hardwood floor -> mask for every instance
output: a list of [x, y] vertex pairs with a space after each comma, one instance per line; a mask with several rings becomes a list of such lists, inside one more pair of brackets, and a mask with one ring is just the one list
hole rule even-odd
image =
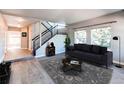
[[25, 58], [30, 57], [32, 57], [31, 52], [27, 49], [8, 49], [6, 54], [5, 55], [4, 61], [11, 61], [23, 58], [27, 57]]
[[[64, 55], [62, 54], [57, 55], [52, 57], [45, 57], [37, 59], [33, 58], [34, 59], [29, 59], [21, 61], [13, 62], [11, 66], [11, 73], [10, 80], [10, 84], [54, 84], [53, 80], [50, 77], [40, 64], [38, 60], [42, 61], [47, 59], [52, 61], [53, 60], [55, 59], [53, 58], [57, 58], [64, 57]], [[113, 69], [112, 77], [110, 83], [111, 84], [124, 84], [124, 68], [117, 68], [114, 66], [110, 69]]]
[[54, 82], [52, 80], [44, 70], [36, 59], [34, 57], [34, 59], [23, 61], [16, 62], [12, 63], [11, 68], [10, 84], [53, 84]]
[[110, 83], [113, 84], [124, 84], [124, 68], [118, 68], [114, 66], [112, 67], [113, 71], [112, 77]]

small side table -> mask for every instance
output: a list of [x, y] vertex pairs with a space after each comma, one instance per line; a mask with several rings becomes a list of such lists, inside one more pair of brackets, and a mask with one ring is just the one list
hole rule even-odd
[[55, 47], [46, 47], [46, 56], [54, 56], [55, 54]]

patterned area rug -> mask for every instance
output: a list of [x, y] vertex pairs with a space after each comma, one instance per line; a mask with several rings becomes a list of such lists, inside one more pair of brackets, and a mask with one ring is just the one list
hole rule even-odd
[[40, 61], [41, 66], [45, 69], [48, 74], [53, 80], [56, 84], [105, 84], [109, 83], [110, 80], [112, 75], [112, 71], [113, 70], [109, 69], [104, 68], [89, 64], [85, 62], [82, 63], [82, 72], [73, 71], [71, 70], [72, 71], [63, 72], [62, 67], [63, 63], [62, 65], [61, 59], [50, 59], [52, 60], [48, 60]]

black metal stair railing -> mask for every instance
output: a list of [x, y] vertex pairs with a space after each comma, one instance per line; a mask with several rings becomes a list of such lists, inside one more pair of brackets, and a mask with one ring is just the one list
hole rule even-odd
[[53, 27], [49, 22], [45, 21], [41, 23], [46, 29], [47, 30], [52, 31], [50, 29]]
[[46, 33], [42, 33], [41, 36], [41, 41], [42, 39], [41, 45], [43, 45], [44, 44], [54, 36], [56, 35], [58, 30], [56, 29], [58, 25], [55, 26], [50, 29], [52, 31], [47, 31]]
[[[58, 33], [58, 30], [56, 29], [58, 25], [54, 26], [53, 26], [49, 28], [48, 28], [44, 31], [38, 35], [36, 36], [32, 39], [33, 45], [33, 53], [34, 57], [36, 55], [36, 51], [39, 47], [40, 49], [40, 45], [41, 46], [44, 44], [54, 36]], [[44, 23], [40, 23], [44, 26], [46, 26], [42, 24]], [[40, 41], [41, 38], [41, 43]]]

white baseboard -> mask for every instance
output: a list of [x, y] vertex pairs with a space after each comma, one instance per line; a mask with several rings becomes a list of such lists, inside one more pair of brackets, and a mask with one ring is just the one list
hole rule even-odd
[[[47, 57], [45, 56], [47, 55], [39, 55], [35, 56], [35, 58]], [[63, 51], [61, 52], [57, 52], [56, 54], [66, 53]]]
[[[119, 61], [112, 60], [114, 61], [112, 62], [118, 64], [119, 63]], [[124, 65], [124, 62], [120, 62], [120, 64], [123, 65]]]
[[39, 56], [35, 56], [35, 58], [45, 57], [45, 55], [37, 55]]

